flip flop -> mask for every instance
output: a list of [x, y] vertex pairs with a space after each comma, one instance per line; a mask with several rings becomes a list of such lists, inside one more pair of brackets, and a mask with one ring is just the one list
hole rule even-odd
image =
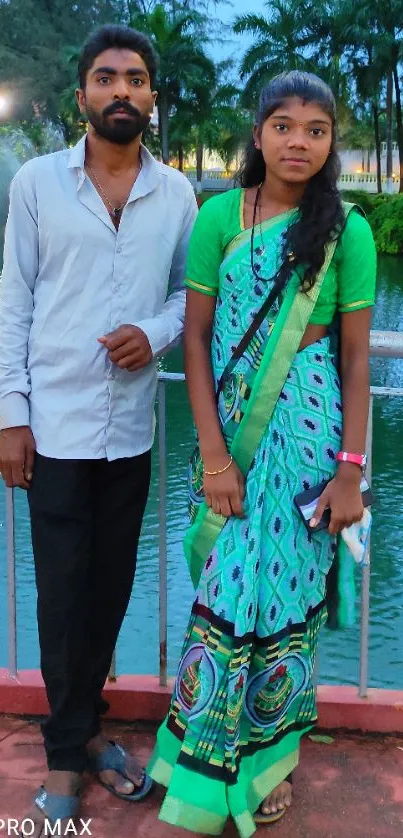
[[274, 813], [264, 813], [261, 805], [255, 815], [254, 820], [257, 825], [270, 825], [275, 823], [281, 820], [285, 816], [287, 809], [279, 810]]
[[[285, 808], [272, 813], [263, 813], [263, 802], [258, 809], [254, 817], [255, 823], [258, 825], [270, 825], [275, 823], [281, 820], [285, 815], [289, 807], [285, 807]], [[290, 783], [292, 786], [293, 779], [291, 774], [285, 778], [285, 781]]]
[[[33, 802], [46, 818], [52, 829], [60, 821], [65, 819], [67, 820], [74, 819], [78, 811], [80, 802], [80, 798], [79, 794], [69, 796], [49, 793], [43, 785], [37, 791]], [[22, 838], [21, 832], [19, 837]]]
[[[100, 772], [108, 770], [114, 770], [123, 777], [131, 781], [126, 772], [126, 764], [128, 756], [127, 752], [119, 745], [111, 740], [103, 752], [94, 757], [89, 757], [89, 767], [91, 772], [99, 775]], [[145, 798], [154, 789], [154, 784], [151, 778], [145, 773], [141, 786], [137, 787], [131, 794], [127, 794], [117, 791], [113, 785], [103, 782], [98, 775], [98, 782], [111, 793], [120, 799], [137, 802]]]

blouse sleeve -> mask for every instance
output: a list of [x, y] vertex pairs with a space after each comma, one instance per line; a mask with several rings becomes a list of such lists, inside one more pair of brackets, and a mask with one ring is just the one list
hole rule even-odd
[[191, 289], [210, 296], [217, 296], [219, 284], [219, 270], [223, 257], [223, 248], [220, 229], [219, 218], [216, 207], [216, 198], [210, 198], [202, 206], [195, 223], [191, 237], [189, 246], [185, 284]]
[[369, 223], [358, 211], [353, 209], [350, 213], [340, 241], [339, 252], [338, 281], [338, 310], [344, 313], [375, 305], [376, 266], [376, 249], [371, 229]]

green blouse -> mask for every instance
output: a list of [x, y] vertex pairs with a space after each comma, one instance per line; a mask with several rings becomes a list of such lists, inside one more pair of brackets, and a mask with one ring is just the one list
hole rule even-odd
[[[357, 211], [353, 210], [349, 215], [324, 282], [309, 323], [328, 325], [332, 322], [335, 312], [348, 312], [375, 305], [376, 259], [376, 252], [371, 229], [366, 219]], [[217, 296], [219, 289], [219, 270], [228, 244], [244, 229], [244, 189], [233, 189], [207, 200], [202, 207], [196, 220], [189, 247], [186, 284], [189, 288], [211, 296]]]

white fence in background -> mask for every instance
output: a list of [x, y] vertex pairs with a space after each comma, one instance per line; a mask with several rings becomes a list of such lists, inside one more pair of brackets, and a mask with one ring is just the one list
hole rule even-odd
[[[342, 174], [339, 181], [339, 188], [342, 189], [360, 190], [370, 193], [377, 193], [377, 179], [376, 174], [370, 173], [349, 173], [347, 174]], [[211, 191], [216, 192], [223, 191], [234, 186], [234, 182], [233, 173], [229, 174], [224, 171], [210, 170], [204, 170], [202, 180], [202, 191], [208, 192]], [[395, 176], [388, 185], [386, 176], [382, 176], [382, 192], [398, 193], [399, 189], [399, 179]], [[193, 170], [185, 173], [192, 185], [196, 188], [196, 174]]]

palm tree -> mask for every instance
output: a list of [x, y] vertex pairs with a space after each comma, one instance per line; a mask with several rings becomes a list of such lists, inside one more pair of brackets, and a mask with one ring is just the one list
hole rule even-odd
[[183, 98], [177, 103], [174, 114], [171, 116], [169, 126], [170, 146], [175, 159], [177, 160], [179, 170], [183, 172], [186, 157], [192, 153], [194, 149], [194, 141], [192, 132], [194, 119], [193, 109], [188, 100]]
[[151, 12], [134, 14], [130, 21], [131, 25], [145, 32], [151, 39], [159, 55], [160, 61], [157, 101], [162, 158], [165, 163], [169, 163], [169, 119], [186, 93], [211, 82], [214, 78], [215, 71], [213, 62], [207, 57], [201, 45], [204, 21], [204, 16], [195, 11], [176, 12], [172, 14], [161, 4], [157, 4]]
[[273, 0], [269, 6], [267, 16], [251, 14], [245, 14], [237, 17], [234, 24], [234, 33], [249, 33], [256, 39], [246, 52], [241, 63], [241, 79], [248, 77], [242, 100], [249, 105], [256, 102], [258, 93], [271, 77], [282, 71], [295, 69], [312, 70], [317, 69], [308, 50], [312, 41], [307, 23], [307, 3], [299, 0]]
[[387, 80], [387, 96], [389, 117], [392, 109], [391, 78], [394, 89], [395, 99], [395, 111], [396, 133], [399, 152], [400, 168], [400, 180], [399, 191], [403, 193], [403, 129], [402, 96], [400, 77], [401, 63], [403, 56], [403, 0], [366, 0], [362, 0], [359, 8], [363, 21], [371, 22], [380, 58], [385, 69], [384, 74]]
[[199, 194], [202, 190], [202, 182], [204, 150], [217, 151], [226, 157], [226, 165], [228, 165], [228, 157], [233, 156], [231, 152], [236, 152], [243, 141], [250, 124], [250, 119], [246, 119], [244, 111], [237, 104], [240, 91], [231, 83], [220, 84], [218, 78], [214, 87], [206, 86], [201, 87], [197, 93], [197, 105], [194, 111], [193, 135], [196, 152], [196, 189]]
[[[381, 176], [380, 117], [380, 100], [386, 69], [375, 33], [373, 16], [367, 7], [364, 14], [362, 7], [351, 0], [332, 0], [317, 16], [315, 30], [316, 37], [324, 39], [327, 45], [327, 55], [334, 66], [336, 55], [341, 65], [341, 88], [336, 79], [327, 78], [336, 96], [339, 113], [339, 127], [341, 127], [344, 139], [349, 139], [354, 148], [360, 143], [367, 151], [374, 145], [376, 150], [378, 191], [381, 191]], [[367, 110], [372, 114], [374, 141], [368, 136]], [[358, 123], [354, 115], [357, 111], [363, 113], [363, 123]], [[352, 77], [355, 84], [355, 92], [351, 83]], [[321, 68], [321, 76], [325, 72]]]

